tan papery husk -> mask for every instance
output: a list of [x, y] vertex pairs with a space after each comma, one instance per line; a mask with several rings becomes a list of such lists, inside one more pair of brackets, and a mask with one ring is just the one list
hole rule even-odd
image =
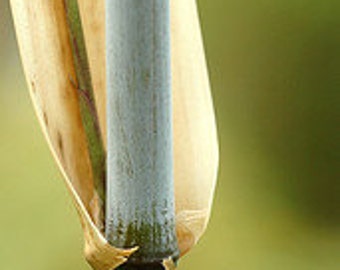
[[[85, 237], [85, 256], [95, 270], [111, 270], [125, 262], [136, 249], [121, 249], [110, 246], [95, 224], [98, 213], [88, 150], [80, 115], [77, 92], [70, 78], [75, 78], [71, 47], [68, 35], [63, 1], [28, 0], [11, 0], [12, 9], [25, 75], [36, 112], [43, 131], [64, 178], [80, 217]], [[174, 166], [176, 213], [176, 223], [179, 247], [182, 255], [189, 251], [196, 243], [205, 231], [210, 214], [218, 167], [218, 147], [215, 120], [196, 4], [196, 0], [171, 0], [172, 70], [174, 137]], [[83, 0], [79, 2], [99, 118], [105, 146], [106, 138], [105, 53], [105, 22], [104, 1]], [[163, 262], [167, 269], [174, 269], [173, 265], [168, 259]]]

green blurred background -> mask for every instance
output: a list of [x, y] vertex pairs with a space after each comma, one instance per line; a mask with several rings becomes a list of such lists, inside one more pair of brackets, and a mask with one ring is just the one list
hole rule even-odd
[[[200, 269], [243, 270], [340, 270], [340, 192], [338, 123], [340, 76], [340, 1], [286, 0], [200, 0], [199, 3], [219, 130], [221, 157], [221, 164], [213, 214], [209, 229], [197, 247], [181, 261], [179, 270]], [[90, 269], [82, 257], [82, 233], [76, 213], [38, 126], [25, 84], [7, 0], [0, 0], [0, 120], [2, 124], [0, 138], [0, 269], [14, 270], [31, 269], [37, 270]]]

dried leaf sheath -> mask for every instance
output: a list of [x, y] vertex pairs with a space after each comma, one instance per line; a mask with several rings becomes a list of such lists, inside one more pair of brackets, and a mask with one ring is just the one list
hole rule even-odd
[[90, 211], [90, 205], [94, 191], [92, 174], [85, 136], [80, 115], [77, 92], [70, 80], [70, 76], [75, 78], [75, 72], [72, 57], [72, 53], [68, 37], [66, 20], [62, 2], [56, 1], [27, 1], [13, 0], [11, 2], [23, 65], [30, 92], [35, 108], [43, 129], [52, 145], [52, 149], [57, 155], [58, 160], [70, 178], [74, 187], [79, 194], [86, 208]]
[[210, 215], [217, 176], [219, 156], [216, 125], [209, 80], [201, 32], [196, 0], [172, 0], [171, 4], [172, 36], [172, 74], [174, 114], [174, 160], [176, 215], [177, 229], [180, 247], [182, 254], [190, 250], [194, 244], [198, 241], [206, 229]]

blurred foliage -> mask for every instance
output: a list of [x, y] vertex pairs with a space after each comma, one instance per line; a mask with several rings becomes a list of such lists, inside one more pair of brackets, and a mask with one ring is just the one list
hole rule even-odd
[[[255, 0], [199, 0], [199, 5], [218, 122], [221, 150], [221, 165], [213, 215], [208, 231], [198, 246], [181, 261], [179, 269], [292, 270], [338, 270], [340, 263], [340, 192], [338, 122], [340, 77], [340, 2], [329, 0], [322, 1], [304, 0]], [[90, 269], [82, 258], [82, 237], [77, 216], [36, 121], [24, 81], [20, 63], [7, 1], [0, 0], [0, 119], [2, 123], [0, 135], [0, 263], [2, 269], [16, 270], [29, 267], [36, 270], [71, 269]]]

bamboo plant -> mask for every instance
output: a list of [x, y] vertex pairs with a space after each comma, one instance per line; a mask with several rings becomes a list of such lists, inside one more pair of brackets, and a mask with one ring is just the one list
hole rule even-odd
[[185, 254], [194, 246], [205, 231], [210, 214], [218, 163], [218, 150], [214, 115], [196, 5], [196, 1], [115, 0], [83, 1], [72, 0], [56, 1], [34, 0], [10, 0], [24, 69], [34, 106], [44, 133], [61, 171], [79, 214], [85, 237], [85, 256], [92, 267], [99, 270], [126, 269], [174, 269], [177, 257]]

